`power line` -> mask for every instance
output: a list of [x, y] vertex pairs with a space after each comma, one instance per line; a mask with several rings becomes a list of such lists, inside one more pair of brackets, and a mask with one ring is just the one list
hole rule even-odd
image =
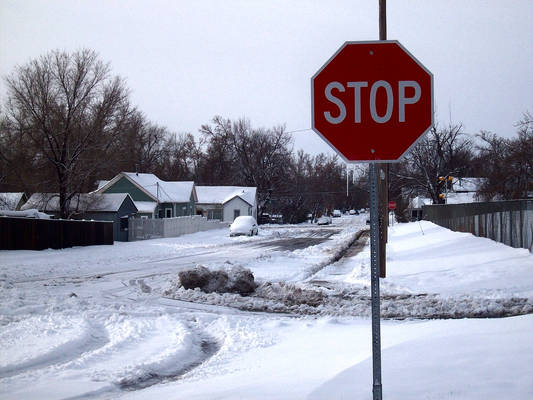
[[300, 132], [310, 131], [314, 131], [310, 128], [305, 128], [307, 129], [301, 129], [290, 131], [284, 132], [288, 134]]

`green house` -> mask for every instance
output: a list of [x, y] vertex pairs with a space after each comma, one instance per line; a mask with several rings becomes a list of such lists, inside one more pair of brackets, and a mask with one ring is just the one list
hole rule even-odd
[[129, 193], [139, 211], [137, 215], [143, 218], [170, 218], [174, 217], [195, 215], [196, 210], [197, 196], [194, 182], [190, 181], [163, 181], [153, 174], [141, 173], [121, 172], [109, 181], [101, 184], [97, 191], [100, 193]]

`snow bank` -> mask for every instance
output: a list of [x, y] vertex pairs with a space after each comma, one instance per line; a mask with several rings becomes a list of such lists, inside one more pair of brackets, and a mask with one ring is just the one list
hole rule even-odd
[[[58, 250], [0, 252], [0, 398], [5, 399], [111, 398], [132, 399], [284, 399], [323, 398], [371, 398], [370, 355], [370, 266], [368, 246], [358, 245], [359, 254], [349, 244], [363, 226], [343, 217], [336, 220], [322, 243], [300, 250], [281, 250], [278, 239], [316, 237], [320, 232], [311, 226], [262, 229], [259, 238], [229, 238], [227, 230], [211, 231], [181, 237], [95, 247]], [[417, 399], [423, 398], [476, 399], [492, 397], [524, 399], [533, 397], [531, 330], [533, 314], [511, 318], [457, 319], [469, 316], [492, 317], [531, 313], [533, 286], [533, 256], [527, 252], [423, 222], [396, 225], [390, 230], [388, 250], [388, 277], [381, 280], [384, 392], [388, 398]], [[200, 263], [210, 271], [240, 265], [251, 270], [258, 285], [253, 295], [244, 296], [234, 293], [205, 293], [198, 289], [185, 289], [178, 286], [178, 273]], [[168, 296], [186, 302], [163, 298], [166, 289]]]
[[[425, 319], [494, 318], [521, 315], [533, 313], [533, 257], [527, 250], [511, 248], [487, 239], [477, 238], [470, 234], [456, 233], [423, 220], [421, 223], [398, 224], [390, 228], [387, 264], [387, 278], [381, 280], [381, 314], [383, 318], [398, 319]], [[348, 258], [340, 258], [359, 235], [358, 231], [345, 229], [331, 240], [304, 250], [298, 250], [283, 255], [283, 261], [272, 258], [267, 261], [273, 266], [282, 261], [287, 269], [290, 262], [309, 260], [311, 265], [291, 279], [284, 281], [264, 280], [250, 297], [244, 297], [227, 294], [221, 295], [214, 293], [207, 295], [197, 291], [174, 287], [165, 292], [168, 298], [236, 308], [241, 310], [328, 316], [370, 316], [370, 261], [368, 244], [360, 253]], [[255, 271], [264, 260], [250, 264]], [[323, 255], [319, 262], [311, 263], [317, 254]]]
[[[409, 340], [383, 348], [382, 356], [383, 398], [393, 398], [406, 400], [433, 399], [477, 400], [494, 399], [520, 399], [533, 398], [533, 342], [531, 338], [531, 328], [533, 324], [533, 315], [494, 320], [435, 321], [421, 324], [391, 328], [384, 326], [383, 338], [394, 333], [411, 336]], [[307, 398], [311, 400], [336, 399], [371, 399], [372, 360], [369, 358], [348, 368], [314, 390]]]
[[248, 295], [254, 291], [256, 286], [253, 274], [249, 269], [246, 269], [241, 266], [235, 266], [229, 265], [223, 270], [214, 270], [212, 271], [201, 265], [178, 272], [179, 281], [176, 287], [182, 287], [185, 289], [193, 289], [198, 288], [206, 293], [237, 293], [241, 295]]

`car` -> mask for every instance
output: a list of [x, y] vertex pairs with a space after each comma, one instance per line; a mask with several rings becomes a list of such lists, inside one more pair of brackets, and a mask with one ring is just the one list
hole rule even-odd
[[341, 217], [341, 215], [342, 215], [340, 210], [333, 210], [333, 217]]
[[271, 215], [271, 223], [274, 224], [283, 224], [283, 216], [279, 214], [274, 214], [276, 215]]
[[332, 223], [331, 217], [327, 216], [322, 216], [318, 218], [317, 223], [319, 225], [328, 225]]
[[248, 235], [249, 236], [258, 235], [258, 227], [257, 222], [253, 216], [238, 216], [233, 222], [230, 226], [229, 231], [230, 229], [230, 236]]
[[270, 215], [266, 213], [264, 213], [259, 216], [259, 224], [268, 224], [272, 223], [272, 219]]
[[349, 215], [358, 215], [359, 213], [359, 212], [353, 209], [352, 209], [350, 210], [349, 211]]

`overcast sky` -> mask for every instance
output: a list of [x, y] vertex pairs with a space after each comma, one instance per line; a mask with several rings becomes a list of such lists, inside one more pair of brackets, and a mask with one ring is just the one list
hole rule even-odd
[[[300, 131], [311, 127], [310, 78], [344, 42], [378, 39], [378, 0], [323, 1], [301, 0], [140, 1], [82, 0], [0, 0], [0, 76], [12, 72], [13, 68], [53, 49], [71, 50], [89, 48], [97, 51], [103, 61], [110, 61], [113, 73], [125, 77], [132, 92], [132, 101], [153, 121], [179, 133], [190, 132], [196, 134], [201, 125], [210, 121], [216, 115], [232, 118], [247, 117], [256, 128], [285, 124], [288, 131]], [[436, 121], [446, 124], [450, 121], [463, 123], [465, 131], [474, 134], [483, 129], [508, 137], [516, 135], [514, 125], [526, 110], [533, 111], [533, 0], [388, 0], [388, 38], [398, 40], [434, 74]], [[312, 131], [294, 132], [295, 146], [312, 153], [329, 151], [329, 147]], [[3, 103], [7, 92], [2, 81], [0, 88]]]

